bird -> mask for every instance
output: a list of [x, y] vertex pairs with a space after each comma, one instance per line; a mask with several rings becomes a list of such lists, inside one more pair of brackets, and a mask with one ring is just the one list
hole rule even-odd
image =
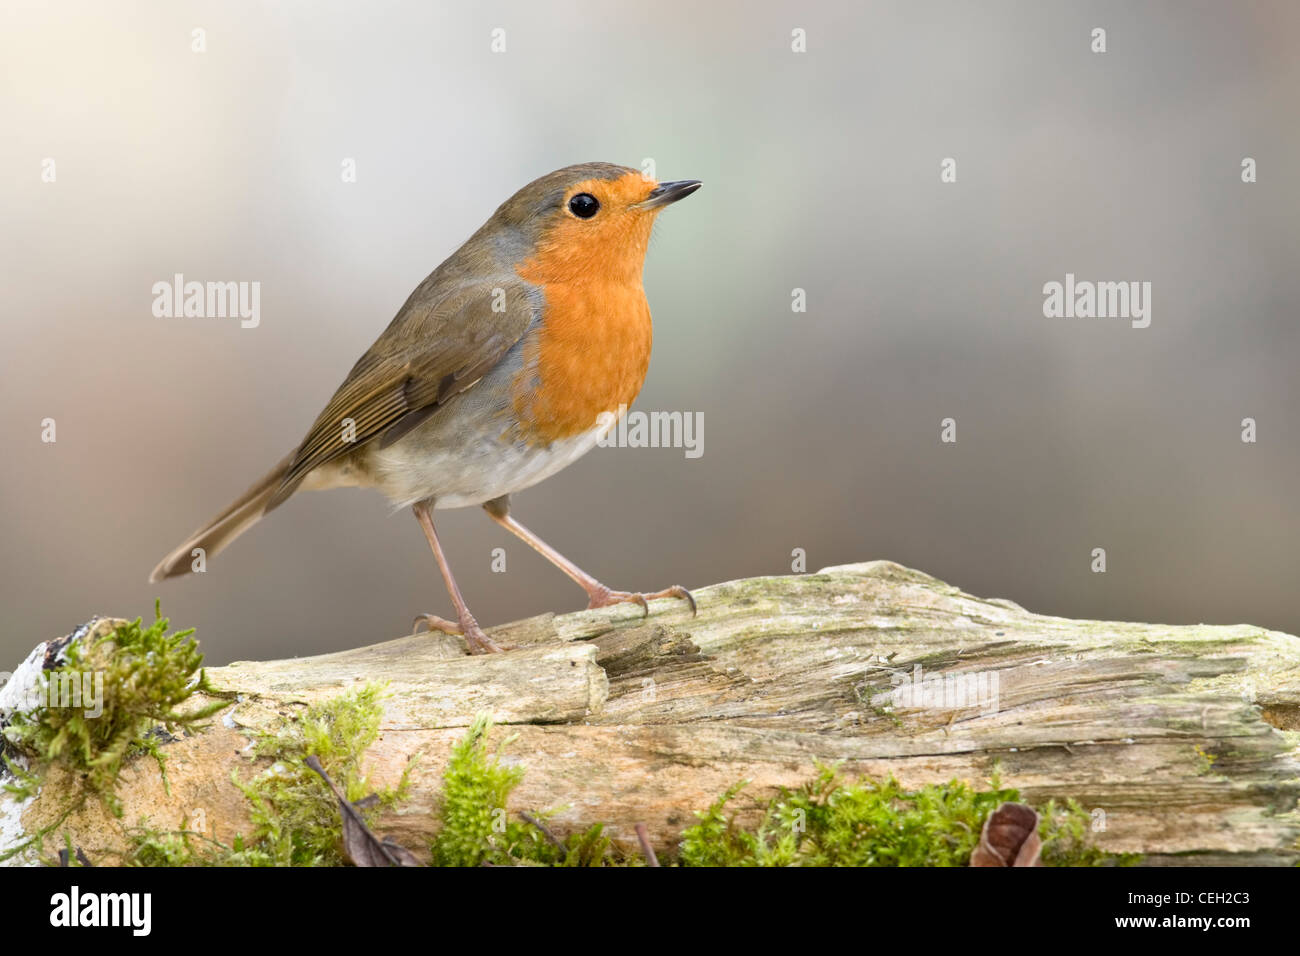
[[551, 547], [512, 516], [509, 497], [555, 474], [591, 450], [632, 403], [646, 378], [652, 342], [652, 321], [641, 277], [651, 232], [659, 212], [701, 188], [700, 180], [659, 181], [639, 170], [602, 161], [564, 167], [530, 182], [498, 207], [486, 223], [415, 288], [385, 330], [355, 364], [299, 444], [248, 490], [164, 557], [150, 575], [151, 583], [184, 574], [209, 559], [298, 491], [363, 486], [380, 490], [398, 509], [409, 507], [423, 530], [455, 610], [455, 621], [421, 613], [412, 628], [462, 635], [471, 655], [507, 650], [485, 634], [465, 602], [435, 530], [434, 509], [481, 506], [490, 518], [529, 545], [585, 590], [589, 609], [633, 601], [648, 615], [650, 599], [681, 598], [696, 612], [695, 598], [680, 584], [650, 593], [612, 590]]

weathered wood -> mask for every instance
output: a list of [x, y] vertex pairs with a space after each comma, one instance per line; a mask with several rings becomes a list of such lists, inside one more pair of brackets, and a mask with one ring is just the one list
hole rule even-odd
[[[981, 599], [891, 562], [870, 562], [803, 575], [735, 581], [696, 591], [700, 615], [692, 619], [676, 601], [657, 602], [648, 621], [632, 606], [533, 618], [492, 630], [493, 639], [517, 648], [501, 656], [463, 657], [458, 638], [421, 634], [337, 654], [270, 662], [243, 662], [208, 671], [213, 683], [241, 697], [208, 731], [167, 745], [172, 795], [164, 795], [155, 764], [139, 760], [126, 769], [120, 790], [128, 823], [147, 814], [157, 826], [181, 826], [200, 807], [214, 836], [224, 840], [249, 827], [242, 795], [230, 783], [231, 770], [252, 773], [245, 729], [271, 727], [286, 714], [370, 679], [390, 682], [382, 736], [368, 752], [377, 783], [394, 783], [413, 752], [421, 754], [407, 802], [378, 827], [412, 849], [423, 850], [436, 823], [433, 811], [447, 752], [478, 714], [488, 710], [500, 724], [493, 735], [517, 734], [507, 753], [528, 768], [511, 809], [559, 809], [550, 825], [560, 833], [603, 821], [619, 839], [635, 846], [634, 824], [645, 823], [655, 849], [667, 857], [693, 815], [739, 778], [754, 781], [735, 804], [752, 814], [781, 786], [795, 786], [812, 775], [816, 761], [843, 761], [847, 774], [895, 775], [908, 786], [959, 778], [981, 786], [996, 769], [1031, 802], [1072, 796], [1105, 822], [1096, 842], [1110, 849], [1143, 852], [1151, 863], [1294, 863], [1300, 784], [1300, 638], [1248, 626], [1174, 626], [1073, 620], [1033, 614], [1006, 600]], [[31, 806], [0, 805], [0, 848], [44, 822], [63, 782], [54, 774]], [[93, 806], [66, 823], [91, 856], [120, 844], [120, 824]], [[948, 700], [904, 696], [917, 679], [939, 678]]]

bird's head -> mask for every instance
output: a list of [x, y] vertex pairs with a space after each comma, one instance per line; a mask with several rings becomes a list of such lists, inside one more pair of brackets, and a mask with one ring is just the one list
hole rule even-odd
[[702, 183], [692, 180], [660, 183], [631, 168], [604, 163], [587, 163], [559, 169], [525, 186], [499, 208], [491, 221], [518, 234], [526, 241], [518, 270], [554, 283], [598, 279], [639, 282], [651, 230], [659, 211], [696, 191]]

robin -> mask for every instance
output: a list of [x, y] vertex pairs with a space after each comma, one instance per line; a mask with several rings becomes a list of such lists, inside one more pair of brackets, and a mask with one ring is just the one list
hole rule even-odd
[[653, 223], [661, 210], [699, 189], [700, 181], [654, 182], [636, 170], [603, 162], [560, 168], [524, 187], [498, 208], [489, 220], [415, 289], [389, 325], [349, 373], [300, 445], [244, 494], [165, 557], [150, 575], [151, 583], [188, 572], [197, 550], [210, 558], [297, 491], [352, 486], [377, 488], [401, 508], [410, 505], [430, 544], [456, 612], [456, 622], [425, 613], [415, 623], [465, 638], [471, 653], [501, 652], [467, 608], [434, 529], [433, 510], [481, 505], [493, 520], [527, 543], [584, 589], [593, 608], [634, 601], [648, 614], [648, 600], [665, 597], [684, 598], [695, 611], [693, 596], [680, 585], [651, 593], [612, 591], [545, 543], [511, 516], [509, 496], [547, 478], [589, 451], [637, 396], [647, 371], [652, 339], [651, 317], [642, 283], [643, 264]]

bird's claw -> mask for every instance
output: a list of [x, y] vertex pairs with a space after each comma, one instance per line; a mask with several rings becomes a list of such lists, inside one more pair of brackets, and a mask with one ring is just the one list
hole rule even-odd
[[429, 632], [436, 631], [465, 638], [471, 654], [499, 653], [509, 649], [498, 644], [486, 635], [473, 617], [469, 616], [462, 622], [452, 622], [432, 614], [420, 614], [413, 620], [412, 633], [419, 633], [419, 625], [424, 622]]
[[684, 599], [689, 603], [693, 617], [697, 614], [697, 604], [691, 592], [682, 586], [675, 585], [657, 592], [650, 593], [618, 591], [614, 591], [602, 585], [597, 589], [590, 591], [588, 609], [592, 609], [624, 603], [638, 603], [642, 608], [644, 617], [648, 617], [649, 612], [648, 601], [671, 597]]

